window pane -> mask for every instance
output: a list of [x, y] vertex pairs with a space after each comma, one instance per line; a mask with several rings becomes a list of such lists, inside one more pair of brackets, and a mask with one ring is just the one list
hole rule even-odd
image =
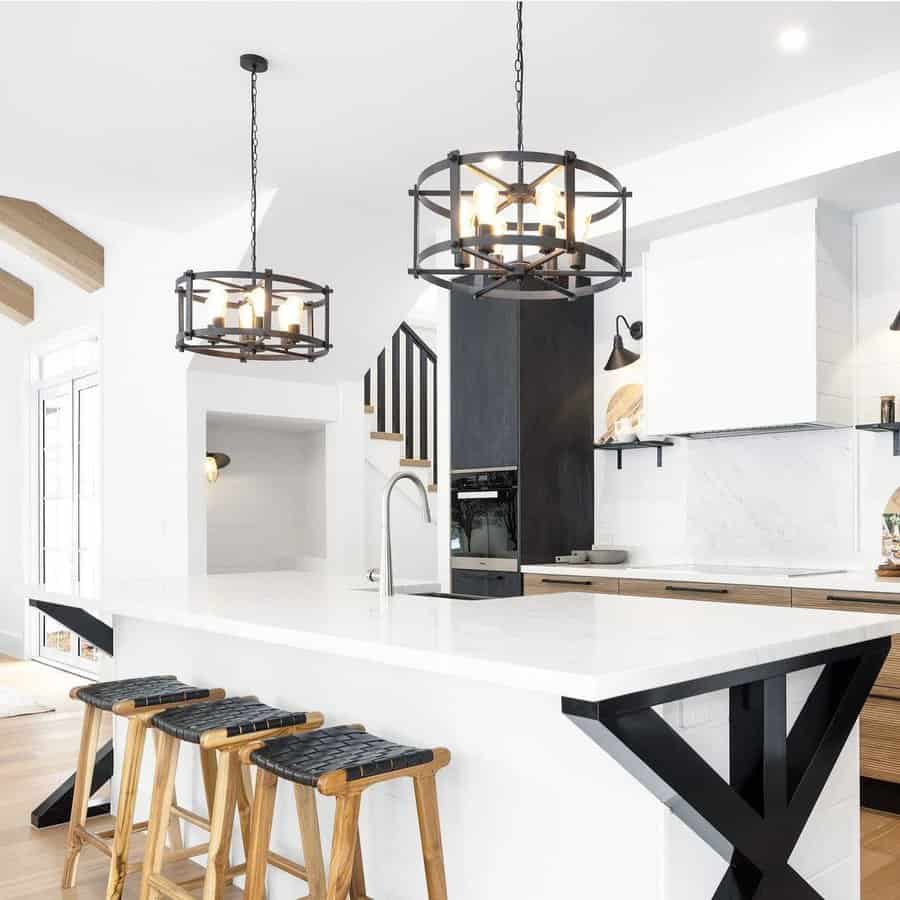
[[43, 546], [50, 549], [71, 552], [72, 544], [71, 500], [67, 499], [59, 499], [49, 498], [44, 500], [44, 513]]
[[70, 550], [45, 549], [43, 553], [44, 573], [44, 584], [48, 591], [68, 593], [72, 590], [71, 554]]
[[94, 598], [96, 595], [96, 588], [98, 579], [97, 574], [97, 564], [98, 554], [96, 550], [81, 550], [79, 554], [79, 587], [81, 596], [86, 599]]
[[99, 466], [100, 415], [99, 388], [95, 385], [78, 389], [78, 463], [79, 493], [81, 497], [96, 497], [98, 492]]
[[99, 662], [99, 650], [91, 644], [83, 640], [79, 640], [79, 657], [83, 660], [93, 663]]

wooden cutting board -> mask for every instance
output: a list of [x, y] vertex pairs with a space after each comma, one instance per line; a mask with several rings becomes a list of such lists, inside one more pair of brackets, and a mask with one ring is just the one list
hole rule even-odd
[[630, 418], [633, 426], [636, 430], [643, 405], [643, 387], [639, 384], [626, 384], [614, 392], [608, 403], [606, 413], [606, 428], [600, 439], [601, 444], [614, 440], [614, 434], [615, 422], [621, 418]]

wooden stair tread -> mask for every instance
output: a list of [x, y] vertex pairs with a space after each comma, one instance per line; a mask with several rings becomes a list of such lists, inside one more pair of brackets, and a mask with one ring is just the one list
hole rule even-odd
[[399, 441], [403, 440], [403, 433], [370, 431], [370, 438], [378, 440]]
[[416, 459], [402, 458], [399, 462], [400, 466], [413, 467], [431, 467], [432, 463], [431, 460], [425, 459]]

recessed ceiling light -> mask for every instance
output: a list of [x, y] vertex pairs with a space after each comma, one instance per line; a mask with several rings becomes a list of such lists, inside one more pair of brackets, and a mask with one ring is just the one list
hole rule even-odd
[[792, 27], [783, 30], [779, 35], [778, 40], [779, 45], [782, 50], [787, 53], [797, 53], [802, 51], [807, 47], [808, 41], [808, 36], [806, 31], [800, 27]]

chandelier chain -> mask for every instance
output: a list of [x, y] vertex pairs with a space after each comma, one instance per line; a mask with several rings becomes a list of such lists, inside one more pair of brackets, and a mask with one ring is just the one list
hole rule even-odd
[[517, 147], [520, 153], [523, 149], [523, 104], [524, 82], [524, 56], [522, 26], [523, 2], [518, 0], [517, 5], [517, 19], [516, 32], [517, 36], [515, 70], [516, 111], [517, 119]]
[[[257, 269], [256, 245], [257, 241], [257, 188], [258, 154], [257, 98], [257, 73], [254, 69], [251, 73], [251, 121], [250, 134], [251, 178], [250, 214], [251, 222], [251, 270], [255, 273]], [[256, 280], [254, 276], [254, 285]]]

